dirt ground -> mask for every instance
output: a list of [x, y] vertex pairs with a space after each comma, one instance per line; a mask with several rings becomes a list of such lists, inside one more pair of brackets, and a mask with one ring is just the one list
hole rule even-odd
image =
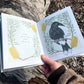
[[[51, 0], [50, 6], [49, 7], [46, 13], [46, 17], [47, 16], [65, 7], [70, 6], [71, 6], [72, 9], [78, 24], [84, 38], [84, 0]], [[71, 68], [76, 71], [76, 72], [84, 77], [84, 56], [77, 56], [79, 57], [75, 57], [63, 60], [63, 63], [69, 68]]]

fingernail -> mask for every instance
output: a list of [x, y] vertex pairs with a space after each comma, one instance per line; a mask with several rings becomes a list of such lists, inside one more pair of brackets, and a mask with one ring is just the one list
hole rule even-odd
[[43, 53], [41, 56], [45, 56]]
[[45, 57], [45, 55], [41, 55], [41, 57]]

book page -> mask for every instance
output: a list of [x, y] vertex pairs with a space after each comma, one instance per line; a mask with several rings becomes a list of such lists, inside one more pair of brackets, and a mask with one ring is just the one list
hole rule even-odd
[[5, 14], [2, 14], [2, 25], [3, 41], [3, 68], [5, 69], [18, 67], [27, 66], [31, 66], [35, 65], [42, 64], [41, 57], [40, 57], [43, 52], [41, 46], [40, 40], [38, 34], [37, 26], [36, 22], [35, 22], [31, 20], [26, 19], [14, 16]]
[[76, 21], [73, 14], [71, 8], [69, 7], [67, 7], [63, 9], [58, 11], [55, 13], [49, 16], [38, 22], [38, 27], [41, 40], [43, 46], [44, 52], [48, 57], [54, 60], [58, 60], [61, 59], [75, 55], [82, 53], [84, 53], [84, 40], [82, 36]]

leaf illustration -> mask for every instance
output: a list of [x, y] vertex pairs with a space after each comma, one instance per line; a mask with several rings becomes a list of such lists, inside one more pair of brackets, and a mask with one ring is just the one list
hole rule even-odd
[[71, 44], [70, 42], [71, 47], [77, 47], [78, 43], [78, 38], [75, 36], [74, 35], [71, 39]]
[[35, 33], [37, 32], [37, 30], [35, 26], [36, 25], [32, 25], [32, 28]]
[[46, 24], [44, 22], [41, 26], [43, 33], [46, 29]]
[[10, 53], [13, 58], [13, 59], [17, 59], [19, 56], [19, 54], [15, 47], [11, 47], [9, 50]]

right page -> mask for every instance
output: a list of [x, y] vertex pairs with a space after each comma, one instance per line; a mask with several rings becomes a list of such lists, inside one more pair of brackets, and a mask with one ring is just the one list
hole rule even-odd
[[81, 53], [84, 53], [84, 40], [81, 33], [77, 23], [75, 19], [72, 11], [70, 7], [67, 7], [63, 9], [58, 11], [55, 13], [45, 18], [37, 23], [38, 24], [38, 28], [40, 37], [42, 44], [45, 55], [46, 55], [50, 58], [54, 60], [57, 60], [62, 59], [68, 57], [74, 56]]

